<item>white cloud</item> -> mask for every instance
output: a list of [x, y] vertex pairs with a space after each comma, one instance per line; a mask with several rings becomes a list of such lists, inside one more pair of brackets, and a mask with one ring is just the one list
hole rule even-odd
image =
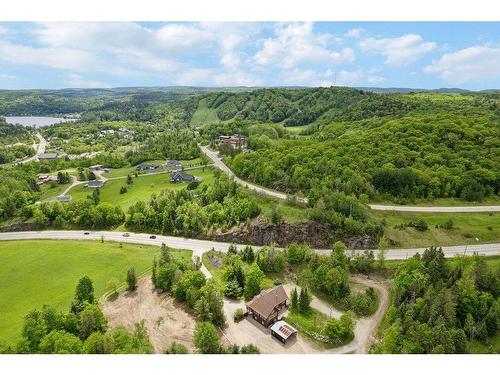
[[91, 80], [87, 80], [77, 74], [70, 74], [67, 81], [68, 87], [77, 88], [107, 88], [112, 87], [111, 85], [104, 83], [100, 81]]
[[262, 48], [254, 54], [254, 60], [256, 64], [264, 66], [277, 66], [287, 69], [291, 69], [302, 63], [316, 64], [333, 64], [343, 62], [353, 62], [355, 58], [353, 50], [349, 48], [345, 48], [340, 51], [335, 51], [328, 48], [328, 42], [332, 39], [332, 35], [323, 33], [315, 33], [313, 29], [313, 23], [295, 23], [287, 25], [278, 25], [275, 29], [275, 37], [265, 39], [262, 43]]
[[424, 72], [431, 74], [436, 74], [445, 81], [454, 84], [461, 84], [472, 81], [481, 81], [500, 78], [500, 48], [481, 46], [473, 46], [451, 53], [446, 53], [439, 59], [434, 61], [429, 65], [424, 68]]
[[102, 64], [94, 55], [80, 50], [64, 48], [37, 48], [18, 45], [7, 42], [0, 42], [0, 58], [15, 64], [21, 64], [45, 66], [54, 68], [75, 70], [82, 71], [95, 69], [96, 65]]
[[0, 79], [5, 80], [12, 80], [17, 78], [17, 76], [9, 74], [1, 73], [0, 74]]
[[415, 61], [427, 53], [435, 49], [437, 45], [433, 42], [426, 42], [420, 35], [414, 34], [407, 34], [402, 36], [393, 38], [368, 38], [360, 41], [359, 45], [362, 50], [366, 52], [370, 52], [384, 55], [386, 58], [385, 63], [392, 65], [407, 65]]
[[363, 30], [360, 28], [354, 28], [352, 29], [351, 29], [344, 34], [347, 37], [354, 38], [358, 38], [360, 37]]
[[189, 69], [184, 70], [177, 75], [174, 80], [174, 83], [178, 85], [190, 86], [193, 85], [207, 85], [214, 73], [211, 69], [197, 68]]

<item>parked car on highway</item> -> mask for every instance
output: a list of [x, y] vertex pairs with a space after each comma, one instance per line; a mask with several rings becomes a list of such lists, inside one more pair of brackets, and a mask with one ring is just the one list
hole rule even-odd
[[148, 238], [152, 239], [156, 239], [156, 235], [152, 235]]
[[91, 233], [87, 232], [84, 232], [84, 235], [89, 235]]
[[130, 234], [127, 232], [123, 234], [123, 237], [130, 237]]

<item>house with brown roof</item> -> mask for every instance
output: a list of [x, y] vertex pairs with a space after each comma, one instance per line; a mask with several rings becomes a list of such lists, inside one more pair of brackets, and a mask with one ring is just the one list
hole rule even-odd
[[246, 304], [247, 314], [266, 327], [267, 327], [277, 321], [281, 312], [287, 305], [288, 297], [282, 285], [280, 285], [270, 290], [263, 291]]

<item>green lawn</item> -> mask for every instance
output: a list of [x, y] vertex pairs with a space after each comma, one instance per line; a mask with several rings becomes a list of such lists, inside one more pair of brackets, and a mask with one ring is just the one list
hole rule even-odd
[[[157, 193], [165, 189], [175, 190], [179, 190], [186, 187], [188, 183], [174, 183], [170, 182], [170, 174], [167, 173], [149, 175], [145, 174], [133, 179], [133, 184], [126, 185], [126, 179], [122, 179], [108, 180], [100, 192], [101, 202], [108, 202], [115, 205], [119, 205], [125, 210], [138, 200], [148, 200], [153, 193]], [[69, 192], [73, 199], [83, 199], [92, 194], [92, 190], [84, 187], [82, 184], [74, 188]], [[203, 172], [203, 168], [187, 171], [192, 175], [200, 177], [204, 181], [211, 182], [213, 178], [212, 168], [208, 167]], [[120, 194], [120, 188], [125, 185], [127, 186], [128, 191], [124, 194]]]
[[40, 196], [40, 200], [43, 201], [47, 199], [49, 199], [57, 197], [57, 196], [62, 194], [66, 188], [70, 185], [70, 183], [64, 184], [58, 184], [56, 183], [52, 185], [51, 183], [46, 183], [41, 185], [40, 186], [41, 194]]
[[[457, 245], [483, 243], [491, 243], [500, 241], [500, 226], [499, 213], [426, 213], [394, 212], [372, 211], [373, 216], [378, 219], [385, 219], [387, 224], [385, 236], [395, 241], [398, 247], [406, 248], [431, 246], [432, 245], [448, 246]], [[428, 224], [428, 230], [421, 232], [413, 228], [399, 229], [395, 229], [394, 225], [407, 222], [414, 218], [423, 218]], [[441, 225], [450, 219], [453, 221], [454, 225], [453, 229], [449, 230], [434, 227], [437, 225]], [[480, 241], [475, 241], [477, 237]]]
[[[40, 308], [45, 304], [50, 304], [60, 310], [67, 310], [73, 297], [76, 285], [82, 276], [87, 275], [93, 280], [96, 298], [105, 292], [108, 281], [112, 279], [124, 282], [126, 270], [133, 265], [139, 274], [148, 270], [151, 265], [153, 257], [159, 253], [159, 247], [124, 243], [121, 248], [116, 242], [81, 241], [28, 240], [30, 241], [0, 241], [0, 341], [15, 343], [20, 337], [24, 315], [34, 308]], [[174, 250], [174, 256], [191, 258], [191, 251]]]
[[[472, 202], [457, 198], [438, 198], [430, 200], [426, 199], [417, 199], [413, 202], [406, 203], [409, 206], [437, 206], [435, 207], [444, 206], [466, 206], [489, 205], [500, 205], [500, 200], [497, 196], [492, 196], [480, 202]], [[384, 201], [372, 202], [370, 203], [393, 205], [399, 205], [387, 200], [382, 200]]]
[[206, 99], [201, 99], [197, 109], [193, 115], [190, 122], [191, 125], [203, 125], [207, 123], [216, 122], [220, 121], [215, 110], [211, 109], [207, 107]]

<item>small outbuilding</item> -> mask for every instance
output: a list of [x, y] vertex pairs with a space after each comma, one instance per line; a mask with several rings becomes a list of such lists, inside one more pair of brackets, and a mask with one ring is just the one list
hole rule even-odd
[[42, 154], [38, 156], [38, 158], [44, 160], [48, 160], [57, 159], [59, 157], [58, 153], [42, 153]]
[[246, 304], [247, 311], [248, 315], [253, 317], [253, 318], [264, 326], [267, 327], [277, 321], [282, 310], [287, 307], [287, 303], [288, 297], [282, 285], [280, 285], [272, 289], [262, 292]]
[[271, 335], [277, 339], [284, 344], [286, 344], [287, 340], [291, 339], [297, 335], [297, 330], [282, 320], [278, 320], [280, 321], [277, 321], [272, 325], [270, 329], [271, 331]]
[[86, 188], [101, 188], [104, 186], [105, 182], [101, 180], [94, 180], [90, 181], [83, 186]]

